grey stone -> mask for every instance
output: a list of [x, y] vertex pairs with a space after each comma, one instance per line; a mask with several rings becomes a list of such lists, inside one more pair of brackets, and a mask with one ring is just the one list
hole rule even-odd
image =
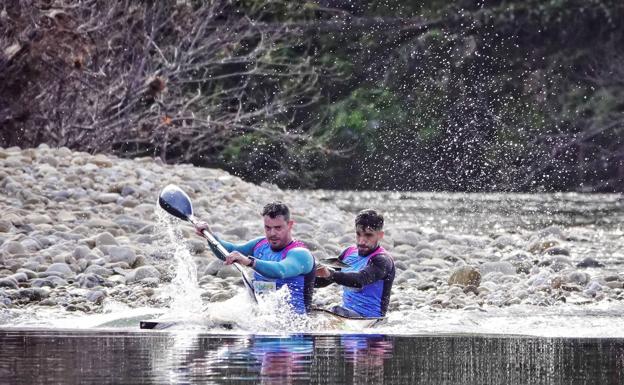
[[55, 286], [53, 283], [46, 278], [36, 278], [31, 281], [31, 286], [34, 287], [40, 288], [43, 287], [49, 287], [54, 288]]
[[76, 247], [73, 251], [72, 256], [77, 259], [81, 259], [86, 257], [87, 255], [91, 254], [91, 249], [86, 246], [82, 245]]
[[121, 196], [125, 196], [124, 197], [131, 195], [135, 195], [137, 192], [135, 187], [130, 185], [124, 185], [121, 190]]
[[60, 277], [56, 276], [48, 276], [50, 277], [45, 278], [55, 286], [53, 287], [65, 286], [69, 283], [64, 279]]
[[[346, 229], [344, 225], [338, 222], [326, 222], [321, 225], [321, 232], [324, 234], [329, 233], [338, 236], [344, 233]], [[300, 224], [297, 226], [301, 226], [304, 224]], [[313, 232], [314, 228], [311, 224]]]
[[19, 289], [19, 296], [22, 298], [26, 298], [30, 301], [40, 301], [45, 298], [46, 298], [50, 295], [48, 290], [37, 287], [35, 288], [25, 288]]
[[4, 277], [6, 278], [0, 278], [0, 287], [4, 287], [12, 289], [18, 289], [18, 282], [12, 278], [8, 277]]
[[26, 250], [23, 245], [19, 242], [13, 241], [8, 241], [3, 244], [1, 248], [7, 253], [12, 255], [21, 254], [25, 254]]
[[[301, 234], [310, 234], [308, 235], [314, 234], [316, 228], [314, 225], [306, 223], [296, 223], [294, 227], [294, 230], [297, 235], [298, 238], [301, 238]], [[336, 234], [337, 235], [343, 234], [342, 230], [340, 233]]]
[[85, 297], [89, 301], [98, 305], [102, 303], [106, 296], [105, 292], [101, 290], [95, 290], [88, 293], [87, 293]]
[[597, 260], [591, 257], [587, 257], [577, 264], [576, 266], [580, 268], [597, 267], [604, 267], [605, 265]]
[[13, 227], [12, 223], [10, 221], [4, 220], [0, 220], [0, 232], [2, 233], [6, 233], [10, 232]]
[[77, 265], [77, 271], [82, 272], [89, 266], [89, 261], [85, 259], [81, 259], [76, 263]]
[[408, 268], [407, 264], [405, 262], [401, 261], [395, 261], [395, 265], [396, 269], [401, 270], [407, 270]]
[[513, 246], [515, 245], [515, 241], [513, 237], [508, 235], [501, 235], [496, 238], [496, 239], [492, 241], [492, 246], [501, 249], [506, 247]]
[[20, 282], [24, 282], [28, 281], [29, 277], [25, 273], [21, 272], [19, 272], [7, 277], [13, 279], [19, 283]]
[[123, 207], [130, 208], [136, 207], [139, 203], [139, 201], [133, 197], [129, 196], [121, 199], [122, 200], [118, 203]]
[[186, 241], [186, 243], [187, 247], [191, 253], [195, 254], [199, 254], [207, 250], [207, 244], [205, 240], [197, 239], [190, 239]]
[[516, 269], [511, 263], [507, 262], [487, 262], [478, 266], [479, 270], [482, 275], [485, 275], [492, 272], [499, 272], [505, 275], [510, 275], [516, 273]]
[[22, 268], [30, 270], [34, 272], [46, 271], [45, 270], [45, 269], [41, 264], [40, 262], [36, 261], [29, 261], [23, 264], [22, 263]]
[[418, 290], [425, 291], [432, 289], [436, 289], [437, 287], [435, 283], [431, 282], [423, 282], [425, 283], [420, 283], [417, 287]]
[[113, 245], [117, 246], [119, 245], [114, 236], [108, 232], [105, 232], [98, 235], [95, 240], [95, 245], [99, 247], [99, 246], [108, 245]]
[[47, 298], [38, 303], [39, 306], [57, 306], [58, 304], [56, 300], [49, 298]]
[[59, 165], [59, 161], [54, 157], [50, 155], [45, 155], [41, 157], [39, 161], [42, 163], [48, 164], [49, 165], [53, 167], [57, 167]]
[[35, 252], [41, 249], [42, 247], [41, 243], [37, 240], [32, 238], [26, 238], [20, 242], [24, 248], [27, 252]]
[[229, 265], [223, 265], [219, 270], [216, 275], [217, 277], [221, 278], [236, 277], [236, 278], [240, 277], [240, 273], [233, 266]]
[[49, 224], [53, 223], [52, 219], [47, 215], [37, 214], [30, 214], [32, 215], [28, 215], [27, 220], [28, 223], [33, 224]]
[[417, 278], [418, 276], [414, 271], [410, 270], [407, 270], [400, 274], [402, 275], [399, 275], [407, 280], [408, 279]]
[[542, 229], [537, 232], [537, 236], [541, 238], [554, 237], [560, 239], [564, 239], [564, 236], [562, 231], [559, 227], [555, 226], [549, 226], [549, 227]]
[[433, 250], [429, 249], [422, 249], [415, 253], [415, 258], [420, 259], [431, 259], [436, 258], [437, 255], [436, 254]]
[[132, 217], [125, 215], [115, 217], [114, 222], [117, 224], [123, 229], [130, 232], [135, 232], [139, 230], [149, 224], [148, 222]]
[[134, 263], [131, 267], [133, 268], [137, 268], [141, 266], [147, 265], [147, 261], [145, 257], [141, 255], [138, 255]]
[[[49, 266], [45, 272], [48, 275], [56, 275], [58, 276], [67, 278], [68, 277], [74, 276], [74, 272], [73, 271], [68, 264], [64, 263], [54, 263]], [[38, 275], [44, 277], [44, 273]]]
[[247, 227], [243, 226], [236, 226], [238, 227], [233, 227], [226, 230], [224, 233], [226, 235], [238, 237], [240, 239], [244, 239], [248, 238], [249, 230]]
[[27, 279], [31, 279], [38, 278], [38, 274], [35, 272], [31, 270], [25, 268], [21, 268], [17, 270], [17, 273], [24, 273], [27, 277]]
[[209, 275], [213, 276], [216, 275], [223, 266], [223, 262], [219, 260], [212, 260], [206, 267], [203, 273], [205, 275]]
[[562, 255], [569, 256], [570, 254], [569, 250], [566, 249], [562, 247], [556, 246], [554, 246], [544, 250], [544, 254], [553, 255]]
[[146, 277], [148, 278], [144, 278], [139, 281], [140, 282], [142, 286], [152, 288], [158, 287], [160, 281], [158, 278], [152, 277]]
[[308, 250], [313, 251], [321, 250], [322, 249], [321, 245], [314, 240], [310, 239], [303, 241], [305, 245]]
[[99, 265], [89, 265], [84, 271], [85, 274], [95, 274], [99, 275], [103, 277], [107, 277], [113, 274], [113, 270]]
[[[145, 235], [150, 235], [154, 233], [155, 226], [153, 224], [149, 224], [140, 229], [135, 233]], [[146, 243], [152, 243], [150, 242], [143, 242]]]
[[108, 248], [109, 257], [110, 262], [126, 262], [129, 266], [133, 265], [136, 259], [136, 254], [133, 249], [123, 246], [112, 246]]
[[75, 312], [73, 311], [89, 312], [90, 310], [91, 309], [87, 306], [83, 304], [70, 304], [65, 307], [66, 312], [67, 311], [70, 311]]
[[117, 193], [101, 193], [96, 196], [94, 199], [100, 203], [105, 203], [103, 204], [109, 203], [113, 203], [117, 201], [121, 196]]
[[585, 285], [589, 282], [590, 278], [589, 274], [582, 272], [575, 271], [568, 274], [566, 278], [567, 282], [575, 283], [581, 285]]
[[155, 267], [151, 266], [142, 266], [135, 269], [126, 276], [127, 282], [134, 282], [142, 280], [146, 278], [155, 278], [160, 279], [161, 274]]
[[400, 232], [394, 235], [392, 238], [394, 242], [395, 246], [403, 245], [407, 245], [414, 246], [418, 245], [423, 239], [421, 235], [417, 233], [412, 231], [406, 232]]

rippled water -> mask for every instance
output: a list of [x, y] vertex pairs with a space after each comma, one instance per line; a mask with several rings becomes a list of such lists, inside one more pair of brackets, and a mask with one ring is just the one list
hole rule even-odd
[[624, 379], [624, 341], [609, 339], [566, 339], [483, 336], [435, 336], [403, 337], [368, 334], [267, 336], [263, 335], [220, 336], [189, 333], [163, 333], [0, 331], [0, 384], [183, 384], [187, 383], [270, 384], [494, 384], [621, 384]]

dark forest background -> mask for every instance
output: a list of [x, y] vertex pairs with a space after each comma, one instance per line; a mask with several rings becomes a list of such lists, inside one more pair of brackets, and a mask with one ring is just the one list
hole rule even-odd
[[287, 1], [231, 0], [198, 1], [82, 0], [70, 1], [4, 0], [0, 2], [0, 146], [32, 147], [42, 143], [91, 152], [113, 153], [125, 157], [158, 156], [169, 163], [184, 163], [224, 168], [254, 182], [268, 181], [284, 187], [307, 188], [483, 191], [624, 191], [624, 3], [620, 0], [483, 0], [366, 1], [350, 0]]

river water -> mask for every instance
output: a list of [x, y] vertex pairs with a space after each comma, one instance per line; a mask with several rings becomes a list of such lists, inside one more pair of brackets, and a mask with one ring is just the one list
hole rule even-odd
[[180, 332], [171, 333], [45, 331], [0, 331], [0, 384], [166, 384], [215, 383], [244, 384], [470, 384], [621, 384], [624, 379], [624, 341], [613, 339], [568, 339], [501, 336], [420, 336], [405, 337], [368, 334], [267, 336], [251, 335], [206, 335]]
[[[295, 383], [483, 384], [488, 383], [525, 384], [621, 384], [624, 376], [624, 328], [619, 327], [624, 310], [622, 287], [608, 288], [606, 283], [623, 281], [624, 201], [620, 195], [552, 194], [473, 194], [340, 192], [318, 191], [308, 193], [351, 214], [370, 206], [385, 212], [388, 234], [397, 246], [402, 234], [410, 233], [422, 243], [396, 248], [399, 260], [406, 260], [429, 244], [431, 256], [425, 259], [416, 255], [417, 264], [410, 264], [392, 294], [395, 298], [386, 323], [371, 329], [342, 331], [303, 324], [274, 322], [273, 315], [251, 315], [242, 311], [245, 293], [205, 309], [209, 313], [233, 314], [244, 327], [228, 331], [218, 328], [175, 328], [168, 332], [140, 332], [137, 320], [162, 315], [164, 309], [129, 309], [118, 304], [109, 304], [103, 314], [79, 316], [42, 309], [12, 311], [0, 327], [0, 384], [69, 383]], [[557, 256], [564, 267], [556, 269], [546, 255], [529, 254], [531, 271], [506, 275], [496, 271], [483, 275], [482, 286], [489, 290], [479, 296], [462, 293], [444, 282], [455, 267], [465, 263], [479, 265], [500, 260], [512, 261], [521, 253], [527, 254], [531, 244], [546, 230], [546, 234], [558, 234], [558, 241], [569, 253]], [[549, 288], [558, 273], [583, 273], [588, 279], [578, 291], [564, 292]], [[601, 265], [582, 269], [576, 265], [588, 257], [598, 260]], [[319, 302], [331, 303], [333, 293], [319, 292]], [[566, 294], [564, 301], [554, 292]], [[307, 192], [286, 192], [295, 196]]]

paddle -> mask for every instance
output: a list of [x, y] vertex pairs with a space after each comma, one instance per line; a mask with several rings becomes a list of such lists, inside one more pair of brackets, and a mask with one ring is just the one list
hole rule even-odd
[[[163, 189], [160, 194], [158, 200], [160, 207], [170, 214], [178, 218], [189, 222], [195, 226], [198, 222], [197, 218], [193, 214], [193, 210], [191, 201], [187, 194], [176, 185], [170, 184]], [[210, 248], [217, 258], [225, 261], [228, 252], [216, 239], [210, 232], [202, 229], [202, 234], [207, 240]], [[232, 264], [241, 274], [244, 284], [248, 290], [250, 295], [255, 302], [257, 301], [253, 287], [249, 282], [242, 269], [238, 264]]]
[[335, 270], [339, 270], [346, 267], [349, 267], [349, 265], [343, 262], [337, 257], [331, 257], [329, 258], [323, 259], [320, 261], [321, 265], [322, 265], [334, 268]]

